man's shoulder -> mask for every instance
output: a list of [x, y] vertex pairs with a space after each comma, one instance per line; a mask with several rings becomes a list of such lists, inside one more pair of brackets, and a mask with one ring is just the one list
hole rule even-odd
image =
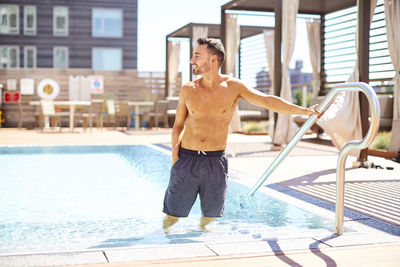
[[182, 86], [181, 90], [189, 90], [195, 88], [198, 84], [198, 80], [193, 80], [195, 81], [190, 81], [186, 83]]
[[193, 90], [198, 86], [198, 81], [197, 80], [191, 81], [190, 81], [186, 83], [183, 85], [182, 86], [180, 90], [180, 97], [187, 97], [185, 96], [192, 94], [190, 93], [194, 91]]
[[222, 80], [225, 81], [229, 81], [238, 80], [234, 77], [229, 75], [223, 74], [220, 75]]
[[222, 79], [226, 82], [229, 87], [235, 87], [242, 86], [244, 85], [242, 81], [241, 80], [231, 76], [227, 75], [222, 75]]

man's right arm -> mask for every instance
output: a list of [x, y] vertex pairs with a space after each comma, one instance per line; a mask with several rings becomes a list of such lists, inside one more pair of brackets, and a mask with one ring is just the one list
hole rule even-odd
[[255, 89], [249, 88], [245, 85], [239, 80], [235, 80], [234, 83], [236, 87], [239, 91], [242, 98], [251, 103], [258, 106], [264, 107], [275, 112], [287, 114], [294, 114], [307, 115], [309, 116], [314, 114], [318, 116], [322, 116], [316, 110], [317, 106], [314, 106], [307, 108], [302, 107], [294, 104], [280, 97], [272, 95], [267, 95]]
[[172, 149], [172, 165], [177, 161], [179, 157], [180, 139], [180, 135], [184, 129], [185, 124], [188, 113], [188, 111], [186, 105], [186, 91], [184, 87], [182, 87], [180, 92], [178, 105], [176, 110], [175, 121], [173, 126], [171, 139]]

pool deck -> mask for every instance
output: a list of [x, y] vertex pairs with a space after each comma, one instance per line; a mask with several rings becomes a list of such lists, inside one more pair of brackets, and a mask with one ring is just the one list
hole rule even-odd
[[[129, 248], [110, 248], [81, 251], [47, 252], [32, 254], [4, 255], [0, 256], [0, 266], [196, 266], [396, 266], [400, 266], [400, 164], [381, 158], [369, 156], [369, 160], [382, 168], [372, 169], [352, 168], [353, 157], [349, 157], [346, 164], [345, 219], [345, 233], [341, 236], [335, 235], [333, 230], [315, 229], [293, 234], [289, 232], [272, 233], [266, 236], [258, 236], [248, 240], [233, 240], [229, 242], [211, 242], [165, 245], [152, 245]], [[304, 209], [331, 220], [334, 225], [335, 179], [338, 152], [330, 144], [329, 140], [318, 140], [309, 135], [301, 141], [259, 190], [278, 198], [287, 201]], [[79, 129], [73, 133], [53, 131], [44, 133], [36, 130], [23, 130], [0, 128], [0, 146], [61, 145], [119, 145], [150, 144], [169, 150], [171, 129], [160, 129], [135, 131], [113, 130], [98, 130], [83, 132]], [[230, 134], [228, 141], [229, 170], [231, 179], [251, 187], [274, 159], [278, 152], [271, 150], [270, 137], [263, 135], [252, 135]]]

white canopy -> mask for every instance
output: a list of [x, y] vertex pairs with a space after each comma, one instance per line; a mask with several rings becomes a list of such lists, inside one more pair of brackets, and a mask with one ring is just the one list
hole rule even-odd
[[[169, 84], [175, 84], [178, 73], [179, 64], [180, 60], [180, 43], [178, 43], [168, 42], [168, 78]], [[175, 88], [175, 86], [168, 86], [169, 90], [168, 92], [168, 96], [172, 96], [173, 94], [171, 88]]]
[[388, 44], [390, 55], [395, 72], [394, 83], [394, 93], [393, 112], [392, 135], [391, 143], [389, 149], [389, 151], [396, 152], [400, 151], [400, 84], [400, 54], [399, 50], [400, 44], [400, 0], [384, 0], [385, 11], [386, 29], [387, 34]]
[[[285, 36], [282, 38], [283, 58], [282, 71], [281, 92], [279, 96], [292, 103], [292, 97], [289, 70], [289, 64], [293, 54], [296, 36], [296, 18], [299, 4], [299, 0], [284, 0], [282, 4], [282, 36]], [[296, 133], [298, 129], [297, 125], [293, 121], [292, 115], [288, 114], [279, 114], [277, 119], [273, 141], [274, 144], [282, 145], [288, 143]]]
[[[330, 136], [335, 147], [339, 150], [348, 142], [352, 140], [358, 140], [362, 139], [362, 131], [360, 111], [359, 92], [344, 92], [338, 94], [334, 101], [322, 117], [317, 122]], [[358, 60], [356, 64], [352, 73], [347, 82], [359, 82]], [[371, 12], [370, 23], [372, 19], [376, 5], [377, 0], [371, 0]], [[356, 37], [356, 48], [358, 51], [358, 32], [359, 28], [357, 24]], [[353, 156], [359, 156], [360, 150], [351, 152]]]
[[[274, 95], [274, 43], [274, 30], [263, 30], [267, 59], [269, 71], [269, 75], [271, 82], [271, 86], [269, 90], [269, 95]], [[274, 114], [275, 113], [270, 110], [269, 109], [268, 119], [269, 117], [268, 126], [268, 133], [271, 138], [274, 134]]]
[[[226, 45], [225, 50], [226, 48], [226, 73], [234, 77], [236, 76], [236, 57], [237, 57], [240, 45], [240, 27], [237, 22], [237, 15], [231, 14], [226, 14], [226, 29], [227, 33]], [[241, 123], [240, 116], [238, 112], [238, 107], [237, 107], [232, 118], [230, 126], [230, 132], [241, 132]]]

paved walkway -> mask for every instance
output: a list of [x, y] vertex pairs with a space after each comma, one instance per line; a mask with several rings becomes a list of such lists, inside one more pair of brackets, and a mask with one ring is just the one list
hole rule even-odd
[[[400, 260], [400, 244], [388, 244], [386, 245], [369, 245], [353, 247], [350, 249], [347, 247], [343, 247], [324, 249], [318, 249], [302, 250], [274, 253], [268, 253], [244, 255], [199, 257], [186, 259], [161, 260], [132, 263], [107, 264], [106, 267], [127, 267], [150, 266], [179, 267], [211, 267], [220, 266], [233, 267], [266, 266], [270, 267], [279, 266], [378, 266], [382, 267], [387, 266], [399, 266]], [[77, 267], [94, 267], [100, 265], [82, 265]], [[362, 257], [357, 257], [362, 254]]]
[[[400, 230], [400, 165], [392, 161], [374, 157], [368, 158], [384, 169], [357, 169], [351, 167], [355, 157], [349, 157], [346, 165], [345, 226], [355, 231], [339, 236], [325, 233], [306, 233], [301, 237], [284, 236], [275, 240], [267, 239], [250, 242], [240, 242], [225, 244], [188, 244], [177, 246], [143, 248], [62, 253], [55, 254], [13, 255], [0, 258], [0, 266], [47, 266], [95, 263], [111, 266], [145, 266], [149, 265], [176, 266], [274, 266], [300, 265], [309, 266], [361, 265], [366, 266], [399, 266]], [[328, 218], [334, 221], [335, 181], [337, 151], [326, 141], [304, 138], [275, 171], [260, 190]], [[73, 133], [55, 131], [44, 133], [34, 130], [21, 130], [0, 128], [0, 145], [97, 145], [138, 144], [157, 144], [169, 148], [171, 129], [161, 129], [149, 131], [95, 130], [82, 133], [80, 129]], [[231, 177], [238, 182], [250, 186], [256, 182], [278, 153], [270, 150], [271, 144], [268, 136], [252, 136], [233, 134], [229, 136], [227, 148]]]

